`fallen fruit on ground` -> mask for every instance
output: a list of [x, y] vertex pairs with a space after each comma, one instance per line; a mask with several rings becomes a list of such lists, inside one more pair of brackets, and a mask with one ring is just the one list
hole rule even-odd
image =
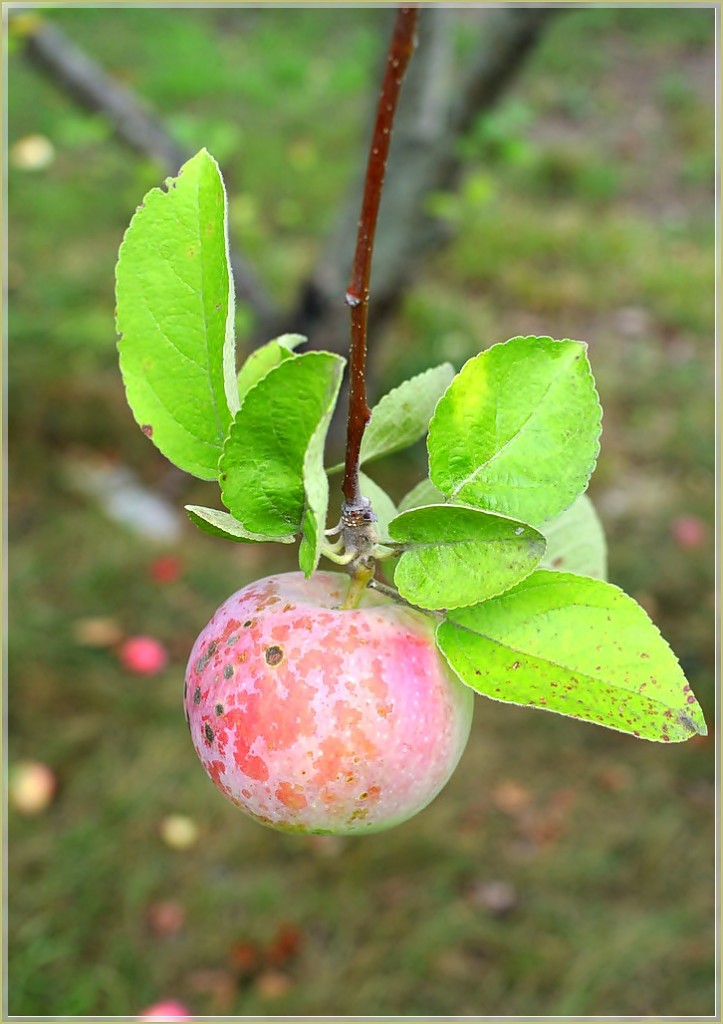
[[696, 550], [701, 548], [705, 545], [707, 538], [706, 527], [702, 520], [695, 516], [685, 515], [675, 519], [671, 526], [671, 533], [677, 545], [684, 550]]
[[168, 655], [164, 646], [153, 637], [140, 635], [128, 638], [121, 646], [119, 652], [119, 657], [123, 666], [132, 673], [142, 675], [156, 675], [164, 670], [168, 662]]
[[183, 1004], [174, 1000], [167, 1000], [156, 1003], [141, 1012], [137, 1019], [140, 1021], [191, 1021], [192, 1017], [188, 1008]]
[[257, 820], [284, 832], [354, 834], [378, 831], [401, 823], [425, 807], [441, 790], [456, 767], [468, 739], [473, 709], [473, 693], [453, 676], [434, 644], [435, 619], [368, 590], [355, 609], [341, 609], [350, 584], [348, 576], [320, 571], [307, 580], [300, 572], [268, 577], [235, 593], [218, 609], [193, 646], [186, 673], [185, 708], [193, 743], [206, 772], [223, 794]]
[[187, 816], [178, 814], [172, 814], [164, 818], [160, 825], [160, 831], [161, 837], [165, 844], [173, 849], [182, 850], [190, 849], [199, 839], [199, 829], [195, 822]]
[[57, 780], [51, 769], [45, 764], [38, 762], [20, 762], [11, 769], [8, 790], [9, 801], [16, 810], [25, 815], [33, 815], [41, 813], [49, 807], [55, 795], [57, 787]]

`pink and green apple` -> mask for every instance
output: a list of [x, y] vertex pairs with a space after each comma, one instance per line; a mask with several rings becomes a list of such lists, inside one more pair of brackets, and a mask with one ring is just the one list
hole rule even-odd
[[195, 749], [209, 777], [228, 798], [255, 819], [277, 829], [289, 832], [355, 834], [379, 831], [406, 820], [426, 806], [446, 784], [461, 757], [470, 732], [474, 693], [454, 676], [435, 646], [433, 618], [368, 590], [355, 610], [341, 608], [351, 580], [338, 573], [317, 572], [308, 581], [300, 572], [271, 576], [243, 588], [221, 605], [194, 644], [185, 676], [185, 710]]

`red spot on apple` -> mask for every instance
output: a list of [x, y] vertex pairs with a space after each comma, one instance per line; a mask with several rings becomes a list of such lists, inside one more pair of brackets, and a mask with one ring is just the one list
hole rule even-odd
[[[188, 662], [186, 707], [194, 746], [206, 770], [220, 790], [255, 819], [280, 830], [353, 834], [378, 831], [406, 820], [427, 805], [448, 781], [465, 747], [471, 723], [474, 693], [456, 679], [434, 644], [435, 620], [369, 590], [356, 610], [340, 610], [350, 580], [341, 574], [318, 572], [308, 581], [299, 572], [266, 578], [234, 594], [219, 609], [197, 639]], [[233, 635], [237, 637], [233, 647], [234, 673], [220, 672], [210, 658]], [[209, 744], [205, 727], [211, 723], [215, 739]], [[202, 692], [199, 704], [193, 702], [197, 685]], [[215, 709], [219, 704], [226, 710], [219, 718]]]
[[299, 810], [307, 806], [307, 800], [302, 791], [301, 787], [287, 782], [282, 782], [276, 791], [276, 797], [288, 808]]

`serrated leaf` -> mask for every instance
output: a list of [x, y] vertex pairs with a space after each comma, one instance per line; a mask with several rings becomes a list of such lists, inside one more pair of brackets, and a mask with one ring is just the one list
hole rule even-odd
[[336, 356], [336, 362], [332, 363], [320, 419], [307, 447], [303, 463], [303, 482], [305, 497], [305, 506], [302, 523], [302, 538], [299, 551], [299, 566], [308, 579], [316, 569], [320, 558], [328, 507], [329, 489], [328, 478], [324, 468], [324, 448], [326, 437], [342, 380], [344, 361]]
[[308, 352], [282, 362], [267, 373], [248, 393], [230, 428], [219, 464], [223, 503], [248, 532], [278, 537], [301, 530], [307, 506], [304, 479], [304, 465], [307, 449], [336, 396], [344, 365], [342, 357], [326, 352]]
[[602, 524], [588, 495], [581, 495], [573, 505], [554, 519], [542, 525], [541, 530], [547, 541], [547, 549], [540, 567], [602, 579], [607, 579], [607, 550]]
[[[430, 369], [406, 381], [386, 394], [373, 408], [363, 436], [360, 453], [360, 465], [406, 448], [424, 436], [438, 400], [453, 379], [455, 371], [451, 364], [445, 363]], [[329, 473], [335, 473], [344, 468], [342, 462], [329, 469]]]
[[439, 402], [430, 425], [428, 442], [430, 477], [435, 486], [450, 500], [507, 514], [538, 526], [557, 515], [584, 491], [598, 456], [601, 411], [584, 344], [571, 340], [555, 341], [549, 338], [520, 337], [492, 347], [467, 362]]
[[707, 731], [702, 712], [672, 651], [642, 608], [618, 588], [602, 581], [539, 569], [507, 593], [479, 605], [451, 612], [437, 630], [437, 642], [448, 662], [463, 682], [490, 698], [560, 713], [655, 741], [682, 741], [697, 733], [705, 735]]
[[215, 479], [223, 441], [233, 414], [239, 407], [234, 364], [234, 295], [228, 260], [226, 196], [218, 165], [204, 149], [183, 166], [177, 178], [168, 180], [168, 191], [151, 189], [130, 223], [120, 250], [116, 274], [117, 321], [121, 370], [129, 403], [136, 421], [167, 458], [180, 468], [202, 479]]
[[411, 378], [389, 392], [374, 406], [362, 440], [360, 458], [361, 464], [406, 448], [425, 435], [437, 403], [454, 378], [455, 371], [451, 364], [443, 363]]
[[296, 334], [286, 334], [270, 341], [254, 350], [243, 364], [237, 375], [239, 400], [242, 402], [247, 392], [274, 367], [286, 359], [294, 357], [293, 349], [307, 340], [304, 336]]
[[388, 527], [391, 520], [397, 516], [397, 509], [389, 495], [373, 480], [365, 474], [360, 472], [359, 479], [362, 495], [370, 501], [374, 512], [377, 518], [375, 526], [378, 539], [382, 544], [389, 539]]
[[443, 504], [445, 501], [444, 496], [432, 483], [427, 477], [409, 491], [402, 499], [399, 505], [399, 512], [434, 504]]
[[186, 505], [185, 509], [190, 520], [204, 532], [214, 536], [241, 543], [268, 542], [293, 543], [295, 539], [294, 533], [280, 537], [272, 537], [250, 533], [232, 516], [225, 511], [198, 506]]
[[389, 524], [391, 539], [408, 545], [394, 571], [394, 581], [401, 595], [413, 603], [428, 609], [453, 608], [478, 603], [504, 591], [531, 573], [545, 552], [544, 537], [529, 525], [491, 513], [463, 506], [437, 505], [405, 511]]

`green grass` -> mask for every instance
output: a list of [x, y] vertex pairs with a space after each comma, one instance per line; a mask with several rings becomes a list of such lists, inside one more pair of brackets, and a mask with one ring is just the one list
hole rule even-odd
[[[180, 711], [183, 668], [195, 635], [224, 597], [254, 577], [295, 567], [288, 551], [227, 546], [188, 527], [175, 553], [183, 560], [182, 579], [161, 587], [147, 571], [158, 550], [113, 525], [68, 483], [68, 460], [95, 452], [133, 467], [148, 485], [172, 490], [175, 503], [217, 504], [215, 487], [168, 477], [165, 462], [134, 427], [118, 378], [113, 321], [113, 268], [121, 235], [144, 192], [159, 182], [159, 169], [121, 148], [98, 117], [86, 116], [24, 63], [17, 45], [10, 59], [9, 144], [38, 131], [53, 141], [57, 159], [43, 172], [10, 171], [9, 526], [12, 545], [9, 626], [9, 759], [43, 759], [59, 777], [58, 799], [39, 819], [9, 813], [9, 1010], [13, 1015], [130, 1015], [162, 996], [185, 999], [198, 1015], [703, 1015], [713, 1013], [713, 740], [666, 748], [538, 712], [478, 700], [471, 743], [449, 787], [422, 815], [386, 834], [335, 843], [283, 836], [256, 826], [218, 796], [198, 766]], [[434, 362], [449, 358], [458, 366], [485, 345], [530, 331], [587, 340], [605, 413], [603, 448], [592, 488], [609, 536], [611, 577], [647, 607], [683, 663], [711, 724], [714, 716], [712, 70], [712, 10], [584, 8], [559, 16], [510, 95], [464, 146], [466, 173], [459, 195], [430, 197], [430, 205], [453, 228], [454, 240], [419, 269], [375, 360], [380, 391]], [[225, 164], [235, 237], [276, 295], [288, 298], [316, 253], [358, 159], [387, 11], [75, 8], [52, 12], [61, 27], [149, 101], [190, 148], [208, 145]], [[171, 666], [158, 678], [129, 677], [112, 651], [84, 648], [74, 640], [77, 621], [110, 615], [126, 633], [150, 632], [169, 645]], [[288, 988], [273, 997], [258, 976], [235, 973], [231, 951], [241, 941], [265, 949], [284, 925], [299, 928], [299, 951], [280, 967]], [[375, 476], [399, 498], [425, 470], [422, 445], [379, 468]], [[191, 815], [200, 829], [199, 843], [183, 853], [163, 845], [158, 825], [170, 812]], [[183, 906], [186, 922], [177, 934], [161, 938], [148, 927], [149, 905], [170, 898]], [[670, 527], [681, 514], [700, 517], [712, 541], [691, 552], [675, 546]], [[500, 880], [514, 886], [518, 903], [507, 917], [495, 917], [479, 898], [480, 887]]]

